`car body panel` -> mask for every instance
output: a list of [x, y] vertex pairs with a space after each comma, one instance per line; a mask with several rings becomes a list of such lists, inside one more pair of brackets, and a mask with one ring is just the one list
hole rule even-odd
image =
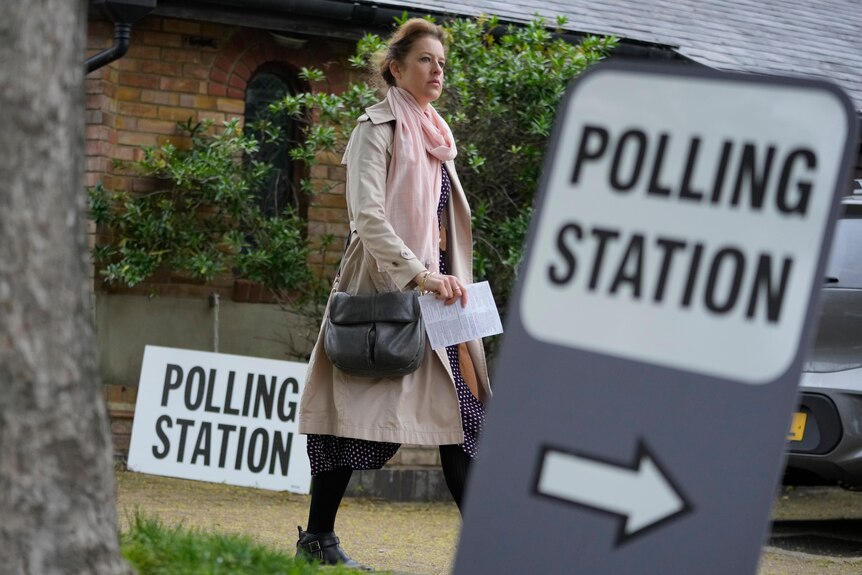
[[800, 413], [805, 413], [807, 418], [801, 440], [789, 441], [785, 483], [826, 484], [839, 484], [850, 487], [862, 487], [862, 197], [844, 198], [844, 215], [838, 222], [825, 278], [817, 333], [813, 348], [804, 364], [800, 382]]

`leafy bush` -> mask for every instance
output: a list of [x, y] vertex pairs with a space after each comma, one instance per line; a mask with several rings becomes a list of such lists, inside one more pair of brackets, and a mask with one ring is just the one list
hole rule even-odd
[[569, 82], [591, 65], [602, 59], [616, 43], [616, 38], [586, 37], [580, 44], [574, 45], [551, 33], [542, 19], [536, 19], [524, 27], [508, 26], [502, 31], [497, 17], [473, 20], [460, 18], [448, 24], [451, 41], [447, 62], [446, 87], [440, 106], [452, 128], [466, 167], [460, 175], [473, 211], [474, 235], [476, 242], [474, 269], [477, 276], [489, 279], [499, 305], [504, 308], [515, 281], [545, 152], [559, 104]]
[[[570, 44], [548, 30], [542, 18], [523, 26], [502, 26], [496, 17], [473, 19], [456, 19], [443, 24], [451, 38], [446, 68], [446, 88], [436, 107], [449, 122], [458, 143], [460, 175], [473, 211], [474, 238], [476, 242], [474, 272], [476, 279], [489, 279], [498, 304], [503, 311], [516, 277], [543, 158], [558, 106], [570, 80], [604, 57], [616, 44], [616, 38], [585, 37], [579, 45]], [[373, 85], [363, 82], [351, 84], [342, 94], [305, 93], [286, 97], [269, 108], [274, 114], [287, 113], [298, 119], [316, 118], [294, 151], [294, 157], [312, 165], [323, 151], [340, 153], [359, 115], [380, 97]], [[365, 35], [350, 62], [357, 68], [369, 68], [373, 55], [385, 45], [377, 35]], [[317, 69], [303, 69], [301, 76], [310, 82], [320, 82], [325, 76]], [[306, 181], [303, 186], [313, 192], [313, 183]]]
[[[156, 180], [156, 191], [135, 194], [108, 191], [101, 184], [89, 190], [90, 214], [106, 238], [94, 248], [94, 255], [106, 282], [133, 286], [148, 279], [162, 266], [205, 281], [229, 272], [258, 282], [286, 298], [296, 300], [315, 293], [315, 279], [308, 266], [308, 247], [304, 233], [305, 223], [291, 210], [274, 218], [263, 215], [259, 207], [259, 193], [271, 169], [270, 165], [251, 159], [260, 145], [255, 137], [244, 134], [237, 120], [227, 122], [217, 131], [210, 122], [194, 124], [190, 120], [178, 127], [192, 139], [188, 150], [167, 143], [159, 147], [145, 147], [142, 159], [127, 166], [136, 174]], [[265, 141], [280, 137], [278, 130], [264, 125], [260, 131]]]

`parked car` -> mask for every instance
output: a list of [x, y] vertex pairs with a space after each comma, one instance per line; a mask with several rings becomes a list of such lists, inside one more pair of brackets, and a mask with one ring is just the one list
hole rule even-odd
[[836, 228], [822, 295], [822, 308], [814, 346], [803, 366], [800, 388], [800, 404], [791, 424], [785, 480], [785, 484], [837, 484], [852, 488], [862, 488], [862, 194], [843, 199], [844, 212]]

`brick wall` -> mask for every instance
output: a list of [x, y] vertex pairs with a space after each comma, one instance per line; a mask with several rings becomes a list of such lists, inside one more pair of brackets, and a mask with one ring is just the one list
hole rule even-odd
[[[346, 214], [345, 183], [345, 170], [340, 164], [341, 158], [331, 153], [325, 153], [318, 156], [319, 163], [313, 167], [310, 175], [316, 182], [318, 189], [312, 200], [308, 210], [308, 231], [312, 252], [309, 259], [313, 265], [334, 275], [334, 271], [340, 260], [345, 240], [349, 231]], [[331, 235], [338, 239], [329, 245], [327, 249], [321, 250], [322, 238]]]
[[129, 449], [137, 392], [137, 386], [111, 384], [103, 386], [103, 395], [110, 415], [112, 435], [115, 449], [118, 453], [127, 454]]
[[[124, 57], [90, 74], [86, 83], [87, 159], [85, 185], [93, 186], [100, 182], [109, 190], [143, 192], [151, 190], [152, 182], [130, 176], [115, 160], [132, 161], [141, 158], [141, 146], [161, 145], [169, 141], [178, 146], [188, 145], [188, 141], [177, 130], [176, 122], [212, 120], [217, 124], [236, 118], [243, 119], [246, 84], [261, 66], [277, 64], [293, 71], [312, 66], [325, 70], [328, 79], [319, 85], [305, 86], [311, 90], [338, 91], [347, 86], [350, 70], [347, 60], [354, 48], [350, 42], [327, 39], [312, 39], [299, 50], [281, 46], [268, 32], [247, 28], [149, 16], [133, 26], [130, 50]], [[313, 252], [309, 260], [319, 273], [331, 273], [339, 259], [347, 231], [344, 196], [344, 172], [336, 156], [323, 155], [310, 176], [318, 181], [322, 192], [310, 198], [308, 213], [308, 232]], [[145, 283], [123, 292], [148, 293], [155, 288], [160, 295], [202, 296], [215, 290], [225, 297], [231, 297], [235, 288], [233, 278], [221, 278], [204, 286], [164, 271]], [[112, 45], [113, 25], [104, 21], [90, 21], [88, 33], [88, 56]], [[321, 237], [331, 233], [338, 239], [325, 250], [321, 250]]]

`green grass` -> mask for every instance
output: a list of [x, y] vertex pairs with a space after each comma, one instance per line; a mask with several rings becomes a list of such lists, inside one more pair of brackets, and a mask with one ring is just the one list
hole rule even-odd
[[243, 536], [208, 533], [179, 526], [166, 526], [160, 520], [136, 514], [130, 524], [129, 530], [121, 535], [121, 550], [124, 557], [136, 570], [139, 575], [309, 575], [319, 573], [334, 575], [355, 575], [356, 571], [338, 567], [321, 566], [294, 559], [291, 555], [264, 547]]

